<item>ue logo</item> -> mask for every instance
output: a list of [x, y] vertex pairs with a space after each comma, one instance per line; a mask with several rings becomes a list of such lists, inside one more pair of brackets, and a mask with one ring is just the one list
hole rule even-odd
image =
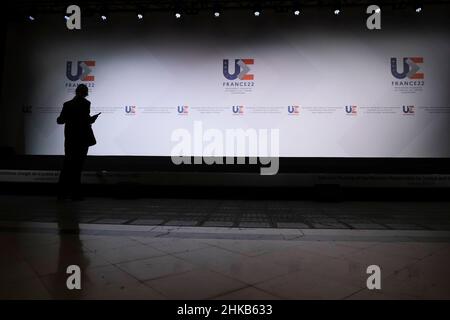
[[136, 108], [137, 110], [136, 106], [125, 106], [125, 113], [130, 114], [136, 114]]
[[232, 110], [233, 114], [237, 114], [242, 115], [244, 114], [244, 106], [232, 106]]
[[350, 115], [356, 115], [357, 113], [357, 106], [353, 106], [349, 105], [351, 106], [345, 106], [345, 112]]
[[187, 115], [189, 110], [188, 111], [189, 107], [187, 106], [177, 106], [177, 110], [178, 114], [180, 114]]
[[22, 112], [25, 113], [32, 113], [32, 106], [30, 105], [23, 105], [22, 108]]
[[423, 63], [423, 57], [405, 57], [401, 60], [403, 60], [403, 68], [402, 66], [403, 71], [399, 73], [397, 66], [397, 58], [391, 58], [391, 72], [394, 77], [398, 79], [403, 79], [407, 77], [410, 79], [424, 79], [424, 74], [417, 72], [421, 69], [418, 65]]
[[299, 113], [299, 108], [301, 107], [297, 106], [288, 106], [288, 114], [294, 115], [298, 115]]
[[403, 113], [406, 114], [414, 114], [415, 112], [415, 107], [413, 106], [403, 106], [402, 109], [403, 109]]
[[67, 61], [66, 64], [66, 74], [67, 78], [71, 81], [94, 81], [94, 76], [90, 74], [92, 73], [92, 68], [95, 67], [95, 61], [90, 60], [92, 61], [78, 61], [76, 65], [75, 72], [75, 74], [72, 73], [73, 65], [72, 61]]
[[253, 65], [254, 63], [254, 59], [235, 59], [234, 64], [234, 73], [230, 74], [229, 60], [224, 58], [223, 63], [223, 74], [226, 79], [230, 80], [234, 80], [238, 79], [243, 80], [254, 80], [254, 76], [253, 74], [249, 74], [250, 68], [248, 65]]

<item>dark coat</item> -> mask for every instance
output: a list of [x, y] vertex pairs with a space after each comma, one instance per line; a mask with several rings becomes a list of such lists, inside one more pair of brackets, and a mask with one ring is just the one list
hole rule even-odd
[[77, 147], [90, 146], [96, 143], [94, 134], [90, 125], [95, 121], [95, 118], [90, 116], [90, 101], [82, 97], [75, 96], [73, 99], [64, 103], [60, 116], [56, 119], [58, 124], [65, 124], [65, 128], [64, 132], [65, 136], [65, 147], [72, 146]]

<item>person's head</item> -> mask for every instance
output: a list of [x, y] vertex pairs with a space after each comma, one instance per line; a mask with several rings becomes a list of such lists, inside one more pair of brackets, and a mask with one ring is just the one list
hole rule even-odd
[[75, 90], [76, 96], [82, 97], [84, 98], [88, 96], [88, 88], [87, 86], [83, 84], [79, 84]]

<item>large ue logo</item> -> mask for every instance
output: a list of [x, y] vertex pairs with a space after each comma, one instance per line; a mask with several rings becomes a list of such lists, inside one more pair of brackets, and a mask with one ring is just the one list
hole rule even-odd
[[95, 77], [91, 74], [92, 72], [92, 68], [95, 67], [95, 61], [90, 60], [92, 61], [78, 61], [74, 69], [72, 61], [67, 61], [66, 64], [66, 74], [67, 78], [71, 81], [94, 81]]
[[397, 58], [392, 57], [391, 60], [391, 72], [394, 77], [398, 79], [403, 79], [407, 77], [410, 79], [424, 79], [424, 74], [418, 72], [421, 68], [417, 65], [423, 63], [423, 57], [404, 57], [402, 60], [402, 71], [400, 72], [397, 65]]
[[230, 73], [229, 59], [224, 59], [223, 62], [223, 74], [226, 79], [230, 80], [234, 80], [238, 79], [243, 80], [254, 80], [254, 76], [253, 74], [249, 74], [250, 68], [248, 65], [253, 65], [254, 63], [254, 59], [235, 59], [234, 62], [234, 72]]

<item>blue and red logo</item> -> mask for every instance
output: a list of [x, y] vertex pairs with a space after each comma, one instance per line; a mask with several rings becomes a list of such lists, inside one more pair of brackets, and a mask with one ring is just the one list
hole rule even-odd
[[288, 114], [291, 115], [299, 115], [300, 111], [300, 106], [294, 105], [290, 106], [287, 107], [288, 111]]
[[96, 62], [93, 60], [90, 60], [86, 61], [78, 61], [74, 67], [72, 61], [67, 61], [66, 64], [66, 77], [71, 81], [94, 81], [95, 79], [94, 75], [92, 75], [93, 69], [95, 66]]
[[183, 105], [181, 106], [177, 106], [177, 110], [178, 114], [183, 115], [188, 115], [189, 111], [189, 106]]
[[356, 117], [357, 113], [357, 106], [351, 105], [347, 105], [349, 106], [345, 106], [345, 111], [347, 115], [355, 115]]
[[135, 106], [125, 106], [125, 113], [131, 115], [132, 115], [136, 114], [137, 110], [137, 107]]
[[398, 70], [397, 62], [397, 58], [393, 57], [391, 59], [391, 72], [394, 77], [398, 79], [402, 79], [406, 78], [413, 79], [424, 79], [424, 73], [418, 72], [420, 68], [419, 64], [422, 64], [424, 60], [423, 57], [406, 57], [402, 58], [403, 65], [401, 73]]
[[223, 74], [226, 79], [231, 80], [237, 80], [235, 79], [244, 80], [254, 80], [254, 75], [248, 72], [252, 69], [248, 66], [254, 64], [254, 59], [235, 59], [234, 62], [234, 73], [231, 74], [230, 71], [229, 60], [224, 58], [223, 63]]
[[244, 113], [244, 106], [232, 106], [232, 111], [234, 115], [243, 115]]
[[411, 105], [409, 106], [405, 106], [405, 104], [402, 108], [403, 114], [408, 115], [414, 115], [415, 113], [415, 107]]

